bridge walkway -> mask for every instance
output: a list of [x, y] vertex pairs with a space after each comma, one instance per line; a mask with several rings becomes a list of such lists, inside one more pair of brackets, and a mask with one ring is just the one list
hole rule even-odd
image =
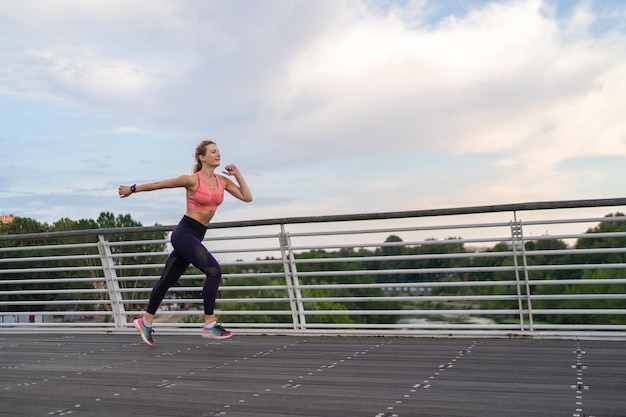
[[626, 416], [626, 340], [579, 340], [381, 337], [237, 336], [221, 342], [188, 335], [155, 335], [157, 344], [152, 347], [143, 344], [135, 333], [95, 334], [57, 334], [9, 333], [0, 336], [0, 416], [150, 416], [303, 417], [322, 416], [353, 417], [474, 416], [521, 417], [536, 416], [609, 417]]

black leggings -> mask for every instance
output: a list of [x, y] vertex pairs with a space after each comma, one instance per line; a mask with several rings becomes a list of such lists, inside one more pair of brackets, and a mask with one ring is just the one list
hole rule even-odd
[[221, 268], [219, 264], [202, 243], [207, 227], [185, 215], [172, 233], [171, 238], [173, 249], [166, 262], [165, 267], [159, 280], [152, 290], [149, 303], [146, 311], [150, 314], [155, 314], [166, 293], [171, 286], [175, 284], [191, 263], [206, 275], [202, 293], [204, 301], [204, 315], [210, 315], [214, 313], [215, 302], [221, 279]]

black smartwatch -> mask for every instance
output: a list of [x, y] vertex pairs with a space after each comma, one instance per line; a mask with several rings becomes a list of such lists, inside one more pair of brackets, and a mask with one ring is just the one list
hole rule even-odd
[[136, 184], [133, 184], [130, 188], [131, 193], [135, 193], [136, 191]]

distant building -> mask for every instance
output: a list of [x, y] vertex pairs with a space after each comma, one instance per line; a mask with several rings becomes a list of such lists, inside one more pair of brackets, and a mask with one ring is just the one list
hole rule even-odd
[[0, 218], [0, 223], [3, 225], [9, 224], [9, 223], [13, 222], [16, 216], [13, 214], [5, 215], [3, 212]]

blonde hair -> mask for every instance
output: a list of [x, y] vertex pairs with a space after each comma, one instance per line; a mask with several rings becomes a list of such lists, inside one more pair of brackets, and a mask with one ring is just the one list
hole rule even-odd
[[193, 168], [193, 173], [195, 173], [199, 172], [202, 168], [202, 163], [199, 158], [200, 156], [204, 156], [206, 154], [207, 148], [207, 147], [212, 144], [214, 145], [217, 144], [213, 141], [209, 140], [204, 140], [197, 145], [195, 153], [195, 157], [196, 163]]

